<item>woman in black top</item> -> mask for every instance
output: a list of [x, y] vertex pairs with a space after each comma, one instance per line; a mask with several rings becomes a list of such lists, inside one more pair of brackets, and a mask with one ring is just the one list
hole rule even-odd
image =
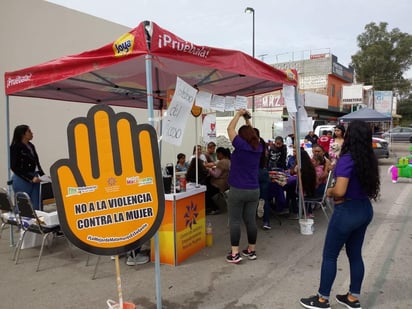
[[45, 175], [39, 163], [39, 158], [34, 145], [30, 142], [33, 138], [33, 134], [28, 125], [18, 125], [14, 131], [12, 142], [10, 148], [10, 154], [11, 170], [13, 171], [12, 184], [14, 192], [25, 192], [30, 196], [33, 207], [36, 209], [40, 209], [40, 199], [39, 195], [41, 178], [39, 177]]

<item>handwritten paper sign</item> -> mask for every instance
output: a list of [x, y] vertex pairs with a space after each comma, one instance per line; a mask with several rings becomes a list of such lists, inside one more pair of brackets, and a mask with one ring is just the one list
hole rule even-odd
[[174, 94], [166, 115], [164, 119], [164, 123], [163, 127], [162, 136], [163, 141], [174, 145], [179, 146], [182, 144], [183, 136], [187, 121], [187, 119], [190, 114], [197, 90], [178, 77], [177, 77], [175, 93]]

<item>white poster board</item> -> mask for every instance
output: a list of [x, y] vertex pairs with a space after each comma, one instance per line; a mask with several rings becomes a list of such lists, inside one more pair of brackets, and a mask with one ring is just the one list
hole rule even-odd
[[162, 133], [162, 137], [163, 141], [174, 145], [179, 146], [182, 144], [183, 136], [187, 121], [187, 119], [190, 114], [197, 90], [178, 77], [177, 76], [176, 88], [171, 102], [164, 120], [163, 128]]

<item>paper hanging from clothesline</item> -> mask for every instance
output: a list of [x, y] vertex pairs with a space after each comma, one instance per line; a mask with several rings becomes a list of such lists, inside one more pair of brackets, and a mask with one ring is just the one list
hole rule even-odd
[[234, 105], [234, 109], [237, 110], [244, 108], [242, 109], [247, 109], [247, 97], [243, 96], [236, 96], [235, 98]]
[[285, 104], [289, 113], [293, 113], [297, 112], [295, 97], [295, 87], [293, 86], [287, 85], [283, 85], [283, 88], [282, 93], [284, 98]]
[[194, 104], [205, 109], [210, 109], [214, 111], [222, 111], [220, 112], [229, 111], [233, 111], [241, 109], [247, 109], [248, 105], [247, 97], [243, 96], [226, 96], [214, 95], [205, 91], [199, 91], [196, 95], [195, 102]]
[[212, 94], [204, 91], [199, 91], [196, 96], [195, 103], [195, 105], [206, 109], [210, 108], [211, 98], [212, 98]]
[[235, 97], [231, 96], [226, 96], [225, 99], [225, 111], [233, 111], [235, 110], [234, 105], [235, 101]]
[[211, 104], [211, 108], [216, 111], [219, 111], [224, 112], [225, 110], [225, 98], [224, 96], [214, 95], [212, 97]]

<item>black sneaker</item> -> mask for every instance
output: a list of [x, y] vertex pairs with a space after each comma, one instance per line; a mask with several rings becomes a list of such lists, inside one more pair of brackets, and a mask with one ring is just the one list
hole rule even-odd
[[329, 300], [325, 299], [325, 301], [323, 302], [319, 301], [319, 296], [317, 295], [315, 295], [308, 298], [303, 298], [300, 300], [300, 304], [305, 308], [312, 309], [331, 309], [330, 305], [329, 304]]
[[361, 309], [361, 306], [359, 300], [353, 301], [349, 301], [348, 296], [348, 294], [344, 294], [346, 295], [336, 295], [336, 299], [338, 303], [345, 306], [350, 309], [354, 308]]
[[249, 251], [249, 249], [246, 249], [242, 251], [242, 255], [246, 257], [250, 260], [256, 260], [257, 256], [256, 257], [256, 252], [254, 251]]
[[231, 251], [227, 257], [226, 256], [226, 261], [230, 263], [235, 263], [235, 264], [239, 263], [242, 259], [242, 258], [238, 252], [236, 255], [232, 255]]
[[262, 227], [264, 230], [271, 230], [271, 225], [269, 223], [265, 222]]

